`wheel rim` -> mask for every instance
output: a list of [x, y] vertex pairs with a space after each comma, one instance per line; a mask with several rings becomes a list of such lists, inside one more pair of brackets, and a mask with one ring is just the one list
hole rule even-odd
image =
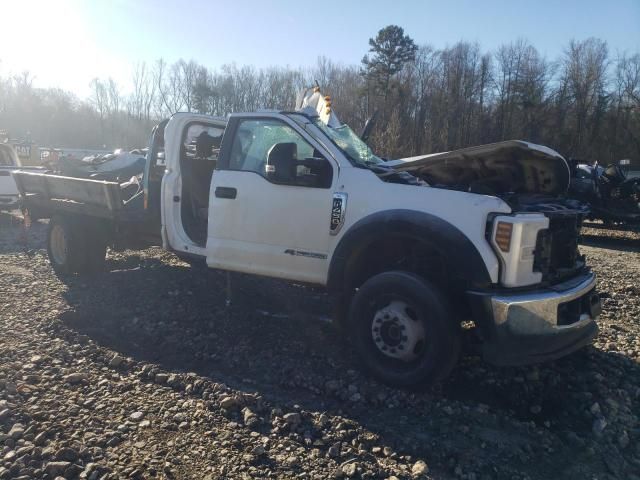
[[416, 309], [411, 307], [407, 302], [400, 300], [394, 300], [375, 312], [371, 326], [372, 339], [379, 352], [388, 357], [407, 362], [415, 361], [424, 353], [426, 337], [423, 323], [418, 314]]
[[53, 259], [57, 264], [62, 265], [66, 263], [67, 257], [67, 241], [65, 233], [63, 228], [59, 225], [54, 225], [51, 232], [50, 243], [51, 252]]

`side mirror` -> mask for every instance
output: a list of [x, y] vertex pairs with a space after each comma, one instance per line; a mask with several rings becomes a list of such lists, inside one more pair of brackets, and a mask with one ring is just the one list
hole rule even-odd
[[267, 155], [267, 163], [265, 166], [265, 174], [268, 179], [277, 183], [294, 183], [296, 175], [296, 167], [297, 145], [292, 142], [276, 143], [269, 151]]

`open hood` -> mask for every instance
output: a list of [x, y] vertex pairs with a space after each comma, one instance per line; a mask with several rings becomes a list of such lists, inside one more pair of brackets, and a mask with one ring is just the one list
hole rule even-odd
[[498, 195], [511, 193], [520, 194], [540, 194], [557, 195], [565, 193], [569, 187], [570, 175], [568, 165], [562, 156], [550, 148], [518, 140], [511, 140], [502, 142], [466, 148], [454, 151], [413, 157], [385, 162], [386, 165], [396, 170], [409, 172], [425, 181], [431, 186], [491, 195]]

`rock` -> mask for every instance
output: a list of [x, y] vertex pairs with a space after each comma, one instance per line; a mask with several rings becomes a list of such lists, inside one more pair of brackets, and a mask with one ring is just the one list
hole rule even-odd
[[150, 426], [151, 424], [152, 423], [148, 420], [143, 420], [137, 425], [141, 428], [146, 428]]
[[119, 437], [117, 436], [113, 436], [107, 441], [106, 445], [109, 447], [113, 447], [118, 445], [121, 441]]
[[111, 358], [109, 362], [109, 366], [113, 368], [117, 368], [123, 364], [124, 360], [120, 355], [116, 354]]
[[255, 413], [248, 408], [244, 408], [246, 409], [243, 409], [243, 417], [244, 423], [245, 425], [250, 427], [255, 425], [260, 422]]
[[29, 454], [34, 450], [34, 446], [31, 444], [32, 445], [27, 445], [16, 450], [16, 454], [19, 458], [23, 456], [24, 455]]
[[180, 377], [176, 374], [172, 374], [168, 377], [167, 382], [167, 384], [172, 387], [179, 387], [181, 384]]
[[21, 439], [24, 434], [25, 429], [23, 425], [19, 423], [15, 423], [12, 427], [8, 433], [9, 437], [15, 440]]
[[328, 457], [332, 458], [336, 458], [340, 456], [341, 450], [341, 442], [337, 442], [330, 447], [327, 452]]
[[10, 410], [5, 408], [6, 409], [0, 410], [0, 421], [3, 421], [8, 418], [10, 414]]
[[229, 396], [225, 396], [220, 399], [220, 407], [226, 410], [230, 410], [236, 407], [238, 404], [237, 400], [233, 397]]
[[344, 464], [341, 469], [343, 474], [348, 478], [352, 478], [356, 476], [357, 472], [357, 468], [358, 466], [356, 462], [352, 462], [350, 463]]
[[300, 414], [296, 412], [292, 412], [292, 413], [285, 414], [283, 418], [290, 428], [294, 429], [301, 424], [302, 419]]
[[252, 449], [251, 453], [256, 456], [261, 456], [265, 454], [266, 453], [266, 449], [262, 445], [258, 445]]
[[629, 445], [630, 441], [629, 437], [626, 431], [624, 431], [617, 437], [617, 442], [621, 449], [624, 449]]
[[86, 381], [88, 376], [84, 373], [80, 372], [76, 372], [67, 375], [64, 377], [64, 381], [68, 383], [73, 385], [81, 383]]
[[35, 445], [41, 446], [45, 443], [48, 432], [44, 431], [35, 436], [34, 441]]
[[11, 450], [5, 454], [3, 458], [4, 461], [7, 462], [13, 462], [17, 455], [17, 453], [15, 450]]
[[60, 449], [55, 453], [55, 458], [60, 461], [74, 462], [79, 456], [77, 451], [72, 448], [68, 447], [64, 447]]
[[141, 411], [137, 411], [133, 413], [129, 416], [130, 421], [138, 422], [140, 421], [144, 418], [145, 414], [145, 413]]
[[543, 408], [539, 405], [534, 405], [530, 407], [530, 412], [534, 414], [538, 414], [541, 413], [542, 409]]
[[165, 384], [167, 381], [169, 377], [168, 374], [162, 373], [157, 373], [154, 378], [155, 383], [161, 384]]
[[598, 418], [593, 422], [592, 429], [593, 433], [597, 436], [601, 436], [604, 431], [607, 425], [606, 419], [602, 418]]
[[411, 471], [413, 476], [418, 476], [427, 474], [429, 470], [427, 464], [423, 460], [419, 460], [413, 464]]
[[71, 464], [71, 462], [65, 461], [53, 461], [55, 462], [50, 462], [45, 465], [45, 472], [51, 477], [55, 477], [61, 475], [63, 475], [66, 470]]

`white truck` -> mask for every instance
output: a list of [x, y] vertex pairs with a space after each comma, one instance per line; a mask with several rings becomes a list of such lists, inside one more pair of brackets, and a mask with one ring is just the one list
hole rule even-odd
[[236, 114], [222, 118], [179, 112], [158, 125], [152, 132], [144, 175], [133, 192], [129, 181], [127, 195], [118, 183], [24, 172], [15, 175], [26, 208], [49, 220], [48, 251], [51, 264], [60, 275], [101, 270], [107, 248], [141, 248], [156, 244], [194, 262], [200, 260], [211, 268], [266, 276], [327, 287], [336, 303], [335, 318], [354, 345], [366, 368], [381, 381], [400, 387], [422, 387], [442, 379], [452, 370], [460, 354], [463, 336], [467, 336], [489, 362], [508, 366], [558, 358], [590, 343], [596, 334], [600, 301], [595, 289], [595, 278], [578, 251], [577, 243], [583, 210], [580, 204], [562, 198], [570, 180], [566, 160], [550, 149], [517, 140], [394, 161], [382, 161], [347, 125], [340, 124], [326, 99], [317, 91], [307, 93], [296, 110]]
[[36, 171], [42, 170], [38, 167], [23, 167], [19, 157], [15, 149], [11, 144], [5, 143], [0, 143], [0, 211], [5, 210], [7, 211], [16, 209], [20, 207], [19, 200], [19, 193], [15, 182], [12, 176], [13, 172], [19, 169], [23, 170]]

